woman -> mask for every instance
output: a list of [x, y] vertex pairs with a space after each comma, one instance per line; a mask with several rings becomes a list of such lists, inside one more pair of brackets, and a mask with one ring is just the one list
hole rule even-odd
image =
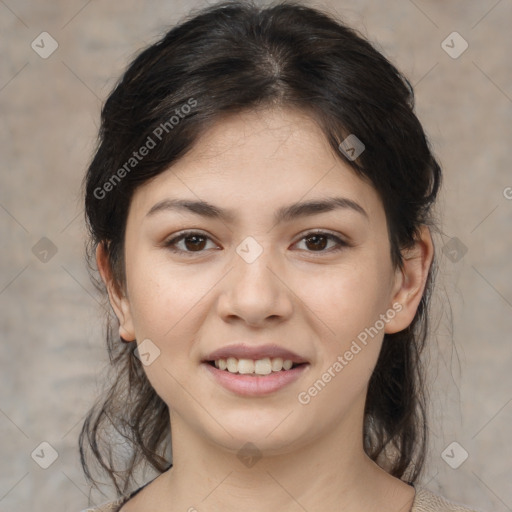
[[[431, 212], [440, 184], [441, 172], [413, 109], [413, 91], [406, 79], [365, 38], [322, 12], [296, 3], [282, 3], [266, 8], [230, 1], [196, 12], [135, 58], [103, 108], [99, 147], [86, 175], [86, 213], [90, 234], [89, 257], [95, 260], [116, 319], [108, 324], [108, 346], [115, 378], [104, 397], [88, 414], [80, 436], [81, 464], [92, 482], [87, 448], [112, 480], [120, 499], [93, 510], [132, 512], [262, 510], [425, 511], [471, 510], [446, 500], [418, 485], [426, 453], [426, 411], [420, 355], [427, 336], [429, 299], [434, 271]], [[157, 477], [132, 491], [136, 471], [145, 466], [157, 471]]]

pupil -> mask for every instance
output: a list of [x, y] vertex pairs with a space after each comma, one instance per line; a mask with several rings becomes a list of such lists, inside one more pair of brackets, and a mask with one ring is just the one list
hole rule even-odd
[[199, 241], [199, 247], [198, 244], [198, 240], [202, 240], [203, 245], [204, 243], [205, 237], [201, 236], [193, 235], [188, 237], [187, 236], [186, 243], [187, 249], [190, 249], [189, 244], [190, 246], [189, 242], [190, 240], [194, 240], [192, 243], [192, 247], [194, 247], [197, 249], [202, 249], [203, 247]]
[[319, 239], [322, 239], [323, 241], [324, 242], [320, 244], [320, 247], [317, 246], [319, 245], [316, 245], [316, 248], [324, 249], [326, 246], [327, 241], [325, 236], [319, 235], [313, 235], [309, 237], [308, 236], [307, 240], [314, 240], [313, 244], [317, 244]]

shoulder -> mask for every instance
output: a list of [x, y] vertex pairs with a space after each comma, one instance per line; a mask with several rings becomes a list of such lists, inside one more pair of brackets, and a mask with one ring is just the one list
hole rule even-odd
[[[482, 511], [468, 507], [460, 503], [451, 501], [435, 493], [424, 487], [415, 486], [416, 492], [412, 508], [410, 512], [482, 512]], [[95, 508], [88, 508], [80, 512], [119, 512], [120, 507], [125, 503], [127, 498], [120, 498], [117, 500], [108, 502]]]
[[119, 498], [119, 499], [105, 503], [95, 508], [88, 508], [81, 511], [82, 512], [118, 512], [120, 508], [125, 502], [127, 498]]
[[412, 512], [482, 512], [477, 510], [456, 502], [451, 501], [433, 492], [426, 488], [419, 486], [415, 486], [416, 490], [416, 494], [411, 511]]

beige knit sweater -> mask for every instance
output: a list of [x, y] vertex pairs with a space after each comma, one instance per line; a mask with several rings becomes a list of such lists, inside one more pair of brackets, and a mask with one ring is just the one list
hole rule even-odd
[[[458, 503], [450, 501], [442, 497], [423, 487], [415, 486], [416, 494], [410, 512], [481, 512]], [[89, 508], [81, 512], [119, 512], [121, 506], [129, 499], [125, 497], [117, 500], [109, 502], [97, 508]]]

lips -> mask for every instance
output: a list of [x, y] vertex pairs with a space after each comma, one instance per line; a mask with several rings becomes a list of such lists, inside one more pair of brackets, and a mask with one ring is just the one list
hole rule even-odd
[[308, 363], [306, 359], [291, 351], [275, 344], [270, 344], [258, 346], [253, 346], [241, 344], [234, 344], [225, 346], [212, 352], [205, 357], [202, 361], [210, 363], [216, 360], [232, 357], [239, 359], [247, 359], [258, 360], [266, 358], [281, 358], [284, 360], [290, 360], [295, 364]]
[[243, 397], [261, 397], [273, 394], [292, 385], [308, 372], [310, 364], [301, 364], [289, 370], [276, 372], [264, 376], [244, 375], [232, 373], [218, 369], [204, 362], [201, 367], [208, 377], [217, 385], [221, 386], [228, 391], [236, 395]]

